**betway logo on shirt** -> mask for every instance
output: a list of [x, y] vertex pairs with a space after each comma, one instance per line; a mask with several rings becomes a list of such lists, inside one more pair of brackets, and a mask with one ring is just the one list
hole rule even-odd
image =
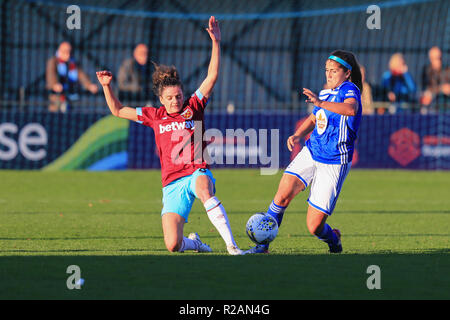
[[177, 130], [181, 130], [188, 129], [194, 130], [195, 128], [195, 121], [193, 120], [189, 120], [191, 121], [179, 122], [173, 122], [169, 124], [165, 125], [159, 124], [159, 129], [160, 134]]

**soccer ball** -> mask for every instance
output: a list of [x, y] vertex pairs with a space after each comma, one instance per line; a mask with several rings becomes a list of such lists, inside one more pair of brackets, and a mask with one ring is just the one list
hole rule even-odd
[[259, 244], [268, 244], [276, 238], [278, 231], [278, 226], [277, 222], [271, 215], [260, 212], [255, 214], [250, 217], [246, 225], [246, 232], [248, 236], [254, 243]]

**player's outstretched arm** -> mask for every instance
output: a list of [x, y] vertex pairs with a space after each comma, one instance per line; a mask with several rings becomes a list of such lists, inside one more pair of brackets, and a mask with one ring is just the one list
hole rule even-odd
[[355, 116], [357, 112], [358, 108], [358, 103], [356, 99], [352, 98], [345, 99], [344, 102], [332, 102], [320, 100], [318, 96], [309, 89], [303, 87], [303, 94], [309, 98], [305, 101], [312, 103], [316, 106], [321, 108], [326, 109], [335, 113], [347, 116]]
[[300, 126], [296, 131], [294, 134], [287, 139], [287, 146], [290, 152], [291, 151], [292, 151], [294, 146], [302, 139], [306, 136], [312, 131], [313, 131], [315, 127], [315, 123], [316, 119], [314, 114], [311, 114]]
[[138, 121], [137, 117], [136, 110], [133, 108], [121, 106], [123, 105], [120, 102], [115, 96], [111, 87], [112, 73], [108, 71], [100, 71], [96, 73], [98, 80], [102, 86], [106, 101], [108, 106], [110, 110], [113, 115], [118, 117], [134, 121]]
[[209, 27], [205, 29], [209, 34], [212, 41], [212, 47], [211, 58], [208, 70], [207, 76], [201, 85], [199, 89], [204, 97], [209, 98], [212, 92], [214, 86], [218, 78], [220, 65], [220, 48], [221, 34], [218, 22], [213, 15], [209, 20]]

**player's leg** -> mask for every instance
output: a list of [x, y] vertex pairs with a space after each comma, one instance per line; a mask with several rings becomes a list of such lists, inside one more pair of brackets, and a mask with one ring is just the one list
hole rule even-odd
[[211, 250], [208, 245], [201, 242], [197, 234], [193, 234], [187, 238], [183, 236], [184, 224], [188, 222], [188, 217], [193, 203], [195, 199], [188, 191], [187, 187], [189, 180], [188, 178], [182, 178], [163, 188], [163, 203], [164, 205], [161, 213], [162, 217], [162, 225], [164, 237], [164, 241], [167, 249], [171, 252], [182, 252], [188, 250], [193, 250], [201, 252], [210, 252]]
[[192, 234], [196, 236], [194, 237], [189, 236], [188, 238], [183, 236], [183, 232], [185, 221], [183, 217], [176, 213], [169, 212], [162, 215], [162, 225], [164, 237], [165, 244], [168, 251], [173, 252], [182, 252], [186, 251], [191, 250], [202, 252], [210, 252], [211, 250], [207, 245], [201, 242], [197, 234]]
[[338, 253], [342, 251], [342, 247], [340, 239], [340, 231], [329, 226], [326, 222], [327, 219], [333, 212], [343, 184], [352, 164], [332, 165], [317, 163], [316, 175], [312, 182], [310, 196], [308, 200], [309, 206], [307, 216], [307, 226], [310, 233], [316, 236], [321, 240], [327, 243], [331, 253]]
[[298, 193], [306, 189], [306, 188], [311, 181], [315, 170], [314, 163], [308, 148], [304, 147], [301, 151], [287, 167], [280, 181], [277, 192], [268, 209], [267, 213], [273, 216], [277, 221], [280, 227], [285, 210]]
[[[297, 194], [305, 189], [305, 186], [302, 181], [298, 179], [295, 175], [285, 173], [281, 178], [277, 192], [268, 209], [266, 213], [275, 218], [275, 219], [280, 227], [283, 217], [284, 213], [290, 202], [294, 199]], [[251, 248], [245, 252], [246, 254], [267, 253], [269, 252], [269, 244], [261, 244]]]
[[195, 196], [200, 199], [204, 206], [209, 219], [218, 231], [225, 243], [230, 254], [242, 254], [241, 250], [237, 246], [232, 233], [226, 211], [220, 201], [215, 195], [214, 181], [209, 170], [197, 171], [194, 177], [195, 185]]
[[342, 251], [342, 247], [340, 239], [340, 231], [336, 229], [332, 229], [326, 222], [328, 215], [320, 210], [313, 207], [314, 206], [309, 205], [307, 213], [307, 226], [310, 233], [328, 244], [331, 253], [338, 253]]
[[328, 215], [310, 205], [309, 205], [306, 218], [307, 228], [308, 226], [308, 231], [313, 235], [318, 236], [322, 231], [326, 222]]
[[275, 218], [280, 227], [283, 217], [284, 213], [290, 202], [294, 199], [296, 195], [305, 189], [305, 185], [299, 178], [292, 174], [284, 173], [280, 181], [278, 189], [267, 211], [267, 213]]
[[[287, 167], [281, 179], [275, 196], [269, 206], [267, 213], [268, 214], [274, 217], [280, 228], [284, 214], [284, 213], [290, 203], [295, 197], [297, 194], [306, 189], [311, 181], [315, 170], [314, 163], [309, 151], [305, 146], [301, 151]], [[257, 245], [246, 251], [247, 254], [262, 253], [268, 253], [269, 245]]]
[[164, 240], [167, 250], [171, 252], [183, 251], [179, 249], [181, 249], [183, 242], [183, 231], [184, 227], [185, 219], [178, 214], [171, 212], [167, 212], [162, 217], [162, 225], [164, 237]]
[[162, 225], [164, 237], [164, 241], [167, 249], [170, 252], [182, 252], [186, 251], [191, 250], [199, 252], [210, 252], [212, 251], [210, 247], [202, 242], [197, 234], [190, 234], [189, 237], [184, 237], [183, 232], [185, 221], [183, 217], [176, 213], [169, 212], [162, 215]]

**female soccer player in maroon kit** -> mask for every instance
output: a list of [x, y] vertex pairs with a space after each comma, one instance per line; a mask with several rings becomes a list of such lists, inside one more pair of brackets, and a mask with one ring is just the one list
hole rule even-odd
[[235, 243], [225, 209], [221, 203], [215, 196], [215, 181], [204, 158], [206, 154], [206, 144], [203, 140], [204, 126], [204, 110], [218, 77], [220, 64], [220, 45], [221, 35], [217, 20], [211, 16], [207, 30], [212, 42], [212, 53], [207, 76], [198, 89], [190, 98], [184, 99], [181, 82], [176, 68], [162, 65], [155, 65], [156, 69], [152, 78], [155, 92], [159, 97], [162, 106], [158, 108], [149, 107], [133, 108], [123, 106], [114, 95], [110, 85], [113, 75], [108, 71], [97, 72], [98, 79], [102, 86], [108, 106], [113, 115], [122, 118], [131, 120], [153, 128], [155, 133], [155, 139], [161, 163], [163, 194], [162, 225], [166, 247], [171, 252], [182, 252], [186, 250], [193, 250], [201, 252], [207, 252], [212, 251], [210, 247], [201, 241], [197, 233], [191, 233], [188, 238], [183, 236], [183, 229], [195, 198], [199, 198], [202, 202], [210, 220], [219, 232], [226, 244], [228, 252], [233, 255], [244, 254]]

